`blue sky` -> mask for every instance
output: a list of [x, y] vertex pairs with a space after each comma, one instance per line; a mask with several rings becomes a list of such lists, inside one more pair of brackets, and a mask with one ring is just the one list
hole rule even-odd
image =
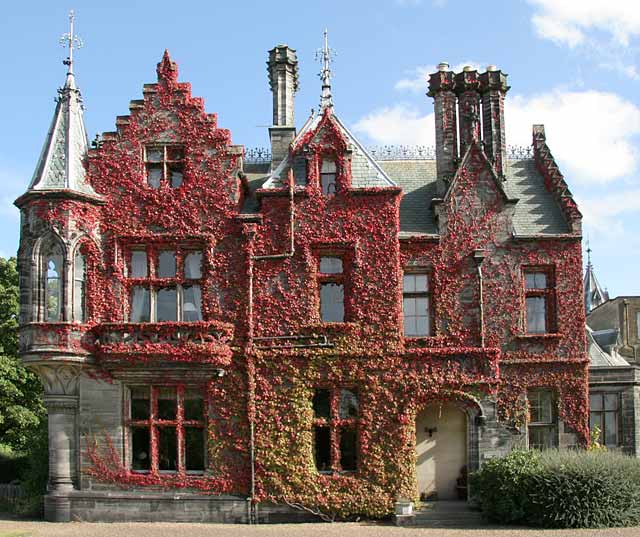
[[266, 69], [267, 50], [282, 42], [297, 49], [300, 66], [300, 89], [296, 98], [296, 121], [299, 127], [318, 102], [320, 87], [314, 53], [321, 44], [323, 28], [328, 27], [331, 47], [335, 49], [333, 92], [337, 112], [366, 144], [433, 144], [432, 100], [425, 96], [426, 76], [440, 60], [455, 66], [495, 64], [509, 74], [510, 89], [506, 108], [507, 144], [530, 144], [532, 123], [545, 123], [548, 141], [584, 214], [584, 231], [590, 238], [597, 275], [613, 296], [640, 294], [637, 266], [640, 261], [640, 8], [636, 0], [486, 0], [482, 2], [459, 0], [348, 0], [253, 2], [201, 2], [79, 1], [74, 2], [26, 1], [4, 4], [0, 28], [0, 46], [3, 51], [4, 82], [0, 87], [0, 105], [3, 127], [0, 136], [0, 180], [4, 186], [0, 199], [0, 256], [14, 255], [18, 244], [19, 216], [12, 202], [28, 185], [53, 112], [56, 90], [64, 81], [64, 51], [57, 41], [66, 30], [68, 9], [77, 10], [76, 28], [86, 45], [76, 54], [76, 73], [86, 106], [85, 119], [89, 136], [113, 129], [116, 115], [127, 114], [129, 99], [141, 98], [143, 83], [155, 81], [155, 66], [166, 47], [179, 65], [181, 80], [192, 82], [193, 94], [204, 98], [208, 112], [218, 112], [220, 126], [231, 129], [234, 143], [265, 147], [272, 109]]

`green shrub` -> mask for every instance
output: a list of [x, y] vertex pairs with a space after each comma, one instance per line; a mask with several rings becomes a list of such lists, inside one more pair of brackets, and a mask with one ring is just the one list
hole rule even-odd
[[608, 451], [588, 451], [548, 450], [543, 452], [531, 451], [515, 451], [504, 458], [489, 461], [471, 477], [472, 493], [486, 517], [493, 521], [504, 523], [525, 523], [537, 526], [565, 528], [586, 528], [640, 525], [640, 460], [624, 455]]
[[484, 463], [481, 470], [470, 476], [470, 485], [473, 498], [478, 504], [486, 518], [493, 521], [504, 523], [525, 523], [528, 513], [527, 507], [530, 500], [527, 491], [527, 480], [532, 474], [540, 469], [540, 451], [530, 451], [514, 450], [504, 457], [492, 459]]

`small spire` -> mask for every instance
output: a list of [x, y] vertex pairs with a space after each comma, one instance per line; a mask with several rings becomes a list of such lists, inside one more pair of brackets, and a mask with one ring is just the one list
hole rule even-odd
[[592, 249], [590, 248], [589, 237], [587, 236], [586, 244], [587, 248], [586, 250], [587, 254], [587, 266], [589, 267], [592, 265], [591, 260], [591, 255]]
[[324, 39], [323, 48], [317, 51], [316, 55], [316, 59], [320, 60], [322, 64], [322, 68], [319, 74], [322, 81], [322, 89], [320, 103], [320, 112], [322, 112], [328, 108], [333, 108], [333, 105], [331, 89], [331, 83], [332, 73], [330, 68], [330, 64], [335, 53], [328, 45], [328, 32], [325, 28], [324, 35]]
[[62, 35], [60, 39], [60, 44], [70, 50], [67, 58], [63, 62], [68, 68], [65, 88], [75, 89], [73, 62], [73, 54], [74, 48], [82, 48], [83, 44], [82, 40], [74, 34], [74, 27], [75, 13], [73, 9], [69, 13], [69, 32]]

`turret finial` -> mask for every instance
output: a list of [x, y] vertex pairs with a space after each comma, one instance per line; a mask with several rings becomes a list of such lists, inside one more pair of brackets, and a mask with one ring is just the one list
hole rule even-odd
[[331, 87], [331, 83], [332, 73], [330, 68], [330, 64], [336, 52], [329, 48], [328, 43], [328, 32], [325, 28], [323, 47], [316, 52], [316, 59], [322, 62], [322, 67], [319, 75], [322, 81], [322, 89], [320, 103], [320, 110], [321, 112], [328, 108], [332, 108], [333, 106]]
[[65, 87], [74, 87], [74, 83], [73, 79], [74, 75], [73, 56], [74, 48], [82, 48], [83, 44], [82, 40], [74, 33], [74, 27], [75, 13], [73, 9], [69, 13], [69, 32], [62, 35], [60, 39], [60, 44], [70, 50], [67, 58], [62, 63], [68, 67], [67, 76]]

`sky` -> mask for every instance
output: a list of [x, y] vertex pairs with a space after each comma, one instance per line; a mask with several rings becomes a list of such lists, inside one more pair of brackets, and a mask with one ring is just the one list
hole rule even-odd
[[322, 44], [322, 32], [327, 27], [331, 49], [335, 49], [333, 91], [336, 112], [365, 145], [434, 145], [433, 100], [425, 96], [427, 76], [438, 62], [447, 61], [456, 71], [468, 64], [482, 69], [492, 63], [510, 75], [505, 116], [508, 145], [531, 145], [531, 124], [544, 123], [549, 145], [583, 213], [584, 236], [589, 238], [596, 275], [612, 296], [640, 294], [640, 60], [640, 3], [636, 0], [396, 0], [251, 1], [153, 2], [111, 0], [107, 2], [27, 1], [4, 3], [0, 23], [0, 47], [5, 68], [0, 91], [0, 183], [0, 256], [16, 255], [19, 235], [19, 212], [12, 204], [29, 183], [54, 110], [56, 89], [64, 83], [66, 54], [58, 40], [68, 29], [68, 10], [76, 10], [76, 30], [85, 44], [75, 55], [76, 78], [85, 102], [85, 121], [90, 140], [98, 133], [114, 130], [116, 116], [128, 113], [129, 100], [142, 98], [142, 84], [155, 81], [155, 67], [166, 47], [179, 66], [180, 80], [192, 82], [193, 94], [204, 98], [207, 111], [218, 113], [219, 126], [230, 129], [234, 143], [252, 147], [269, 145], [267, 129], [271, 121], [271, 99], [266, 70], [267, 50], [283, 42], [297, 50], [300, 67], [300, 88], [296, 96], [296, 122], [299, 128], [319, 101], [320, 84], [315, 53]]

